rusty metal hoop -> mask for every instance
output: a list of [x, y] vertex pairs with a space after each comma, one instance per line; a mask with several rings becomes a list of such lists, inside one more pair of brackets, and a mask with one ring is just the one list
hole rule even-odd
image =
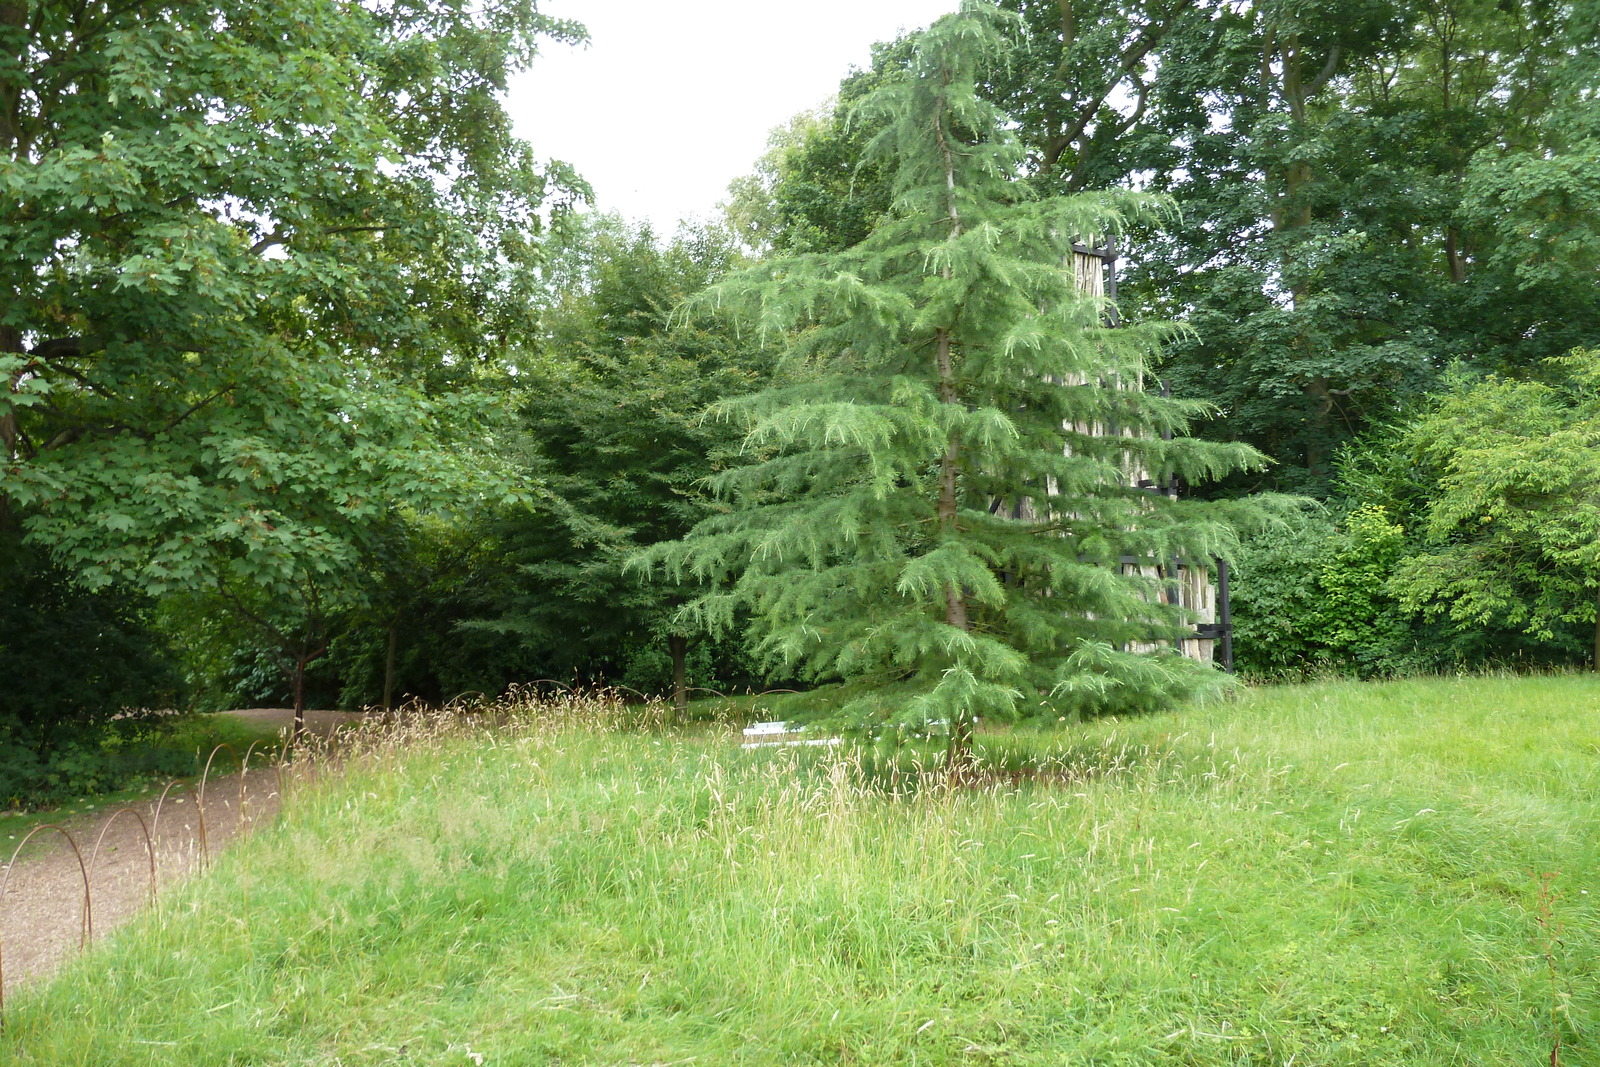
[[[59, 825], [51, 823], [35, 827], [20, 841], [7, 864], [4, 876], [0, 878], [0, 905], [2, 905], [17, 858], [24, 846], [35, 836], [47, 830], [55, 831], [66, 839], [78, 863], [83, 882], [83, 903], [80, 930], [80, 952], [92, 934], [92, 907], [88, 869], [75, 839], [69, 831]], [[3, 932], [0, 932], [0, 1029], [4, 1023], [4, 993]]]
[[157, 887], [156, 851], [150, 827], [141, 814], [134, 807], [123, 807], [116, 810], [102, 825], [92, 850], [87, 871], [87, 877], [91, 878], [97, 863], [98, 854], [106, 834], [114, 823], [125, 814], [133, 816], [142, 831], [147, 848], [149, 893], [151, 903], [154, 904]]
[[[249, 760], [251, 756], [261, 744], [260, 739], [251, 741], [240, 761], [239, 772], [240, 779], [239, 786], [239, 826], [241, 831], [246, 827], [247, 787], [247, 774], [249, 767]], [[281, 797], [281, 774], [279, 780], [279, 792]], [[265, 753], [264, 746], [261, 751]]]
[[199, 785], [199, 802], [203, 805], [206, 787], [211, 768], [216, 755], [226, 748], [237, 762], [239, 758], [238, 752], [230, 743], [222, 742], [215, 746], [207, 758], [200, 776]]
[[165, 801], [170, 793], [176, 788], [187, 792], [195, 799], [200, 842], [203, 863], [209, 865], [209, 850], [202, 794], [196, 792], [194, 788], [181, 780], [173, 779], [163, 790], [158, 798], [151, 822], [152, 839], [159, 839], [159, 822]]

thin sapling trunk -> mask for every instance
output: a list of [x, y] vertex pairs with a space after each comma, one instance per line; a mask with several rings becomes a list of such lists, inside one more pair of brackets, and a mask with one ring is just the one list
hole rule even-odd
[[397, 615], [390, 620], [387, 629], [387, 640], [382, 705], [385, 712], [392, 711], [394, 685], [398, 626], [399, 619]]
[[668, 639], [670, 653], [672, 661], [673, 706], [681, 713], [687, 710], [686, 658], [688, 642], [687, 636], [679, 634], [671, 634]]

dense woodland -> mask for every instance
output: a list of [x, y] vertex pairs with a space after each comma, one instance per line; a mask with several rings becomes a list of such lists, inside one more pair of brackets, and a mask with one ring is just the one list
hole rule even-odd
[[[548, 678], [650, 691], [843, 683], [839, 715], [854, 722], [1053, 718], [1160, 706], [1216, 680], [1158, 645], [1190, 623], [1113, 566], [1121, 556], [1231, 558], [1239, 670], [1261, 678], [1591, 665], [1600, 647], [1600, 69], [1600, 2], [1528, 0], [1005, 0], [876, 47], [870, 69], [847, 72], [834, 99], [782, 126], [714, 220], [664, 235], [594, 207], [580, 175], [514, 138], [501, 100], [510, 74], [584, 29], [540, 15], [533, 0], [115, 4], [0, 0], [0, 772], [0, 803], [110, 783], [119, 742], [161, 709], [437, 702]], [[1116, 320], [1065, 268], [1078, 239], [1118, 249]], [[1126, 476], [1134, 461], [1179, 497], [1142, 493]]]

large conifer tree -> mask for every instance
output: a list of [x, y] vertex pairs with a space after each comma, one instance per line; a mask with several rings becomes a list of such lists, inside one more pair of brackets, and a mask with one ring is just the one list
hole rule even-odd
[[816, 676], [863, 680], [862, 711], [882, 684], [908, 685], [897, 719], [950, 721], [953, 749], [963, 748], [974, 715], [1012, 720], [1050, 702], [1098, 709], [1148, 705], [1183, 692], [1205, 672], [1171, 652], [1129, 651], [1180, 633], [1184, 622], [1146, 578], [1124, 572], [1123, 561], [1205, 560], [1225, 550], [1232, 534], [1216, 510], [1139, 489], [1137, 480], [1207, 479], [1260, 460], [1247, 447], [1194, 441], [1182, 435], [1199, 407], [1137, 388], [1167, 324], [1108, 326], [1105, 301], [1078, 289], [1071, 268], [1073, 242], [1102, 240], [1160, 205], [1134, 194], [1094, 194], [1036, 201], [1019, 181], [1020, 149], [973, 85], [1003, 56], [998, 11], [971, 1], [923, 34], [909, 69], [860, 103], [864, 119], [887, 119], [870, 151], [896, 168], [894, 208], [866, 240], [847, 251], [774, 260], [711, 289], [706, 297], [740, 309], [753, 329], [792, 337], [786, 385], [723, 405], [723, 414], [748, 419], [748, 463], [721, 477], [731, 508], [643, 560], [724, 584], [690, 608], [704, 623], [729, 625], [741, 605], [754, 612], [766, 654]]

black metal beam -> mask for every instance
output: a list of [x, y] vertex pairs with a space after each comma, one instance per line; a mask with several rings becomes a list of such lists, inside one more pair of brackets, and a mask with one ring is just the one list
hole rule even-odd
[[1217, 585], [1217, 613], [1221, 634], [1224, 669], [1229, 673], [1234, 673], [1233, 638], [1233, 627], [1231, 619], [1230, 581], [1230, 568], [1227, 560], [1218, 557], [1216, 561]]

